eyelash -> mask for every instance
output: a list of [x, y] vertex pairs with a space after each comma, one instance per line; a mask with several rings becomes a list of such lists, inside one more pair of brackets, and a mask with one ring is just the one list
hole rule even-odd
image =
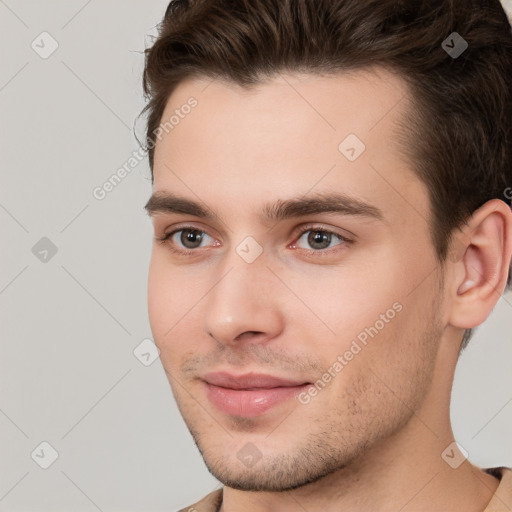
[[[343, 246], [353, 243], [353, 241], [340, 234], [317, 225], [309, 225], [301, 228], [301, 230], [293, 237], [298, 241], [306, 232], [319, 232], [335, 236], [342, 242], [333, 248], [316, 250], [312, 249], [299, 249], [309, 254], [313, 254], [316, 256], [332, 255], [333, 252], [338, 252], [339, 250], [343, 250]], [[157, 241], [162, 244], [168, 246], [171, 251], [180, 255], [187, 256], [197, 254], [198, 249], [176, 249], [170, 241], [173, 235], [185, 230], [196, 231], [202, 234], [209, 234], [193, 226], [183, 226], [160, 237], [156, 237]]]

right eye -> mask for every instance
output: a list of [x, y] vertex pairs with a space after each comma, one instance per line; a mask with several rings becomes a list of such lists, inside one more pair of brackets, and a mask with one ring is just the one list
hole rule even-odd
[[172, 251], [184, 254], [189, 254], [196, 249], [203, 247], [202, 242], [206, 240], [207, 237], [211, 238], [207, 233], [192, 226], [184, 226], [186, 227], [181, 227], [166, 234], [162, 237], [156, 238], [159, 242], [170, 247]]

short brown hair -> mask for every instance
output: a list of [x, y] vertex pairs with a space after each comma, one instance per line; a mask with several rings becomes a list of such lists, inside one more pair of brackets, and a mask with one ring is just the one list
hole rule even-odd
[[[173, 0], [168, 6], [164, 17], [158, 28], [158, 36], [151, 48], [146, 49], [143, 87], [148, 103], [141, 114], [148, 112], [146, 143], [153, 182], [153, 160], [157, 129], [169, 97], [179, 83], [193, 77], [223, 79], [248, 88], [282, 71], [328, 74], [380, 65], [393, 71], [407, 82], [415, 107], [400, 123], [404, 152], [414, 163], [414, 172], [427, 185], [431, 207], [429, 225], [438, 260], [442, 263], [446, 260], [453, 230], [461, 226], [473, 212], [490, 199], [498, 198], [510, 205], [512, 193], [512, 35], [511, 26], [500, 0], [250, 0]], [[464, 50], [459, 56], [448, 51], [456, 43]], [[462, 349], [466, 346], [473, 331], [469, 328], [464, 334]]]

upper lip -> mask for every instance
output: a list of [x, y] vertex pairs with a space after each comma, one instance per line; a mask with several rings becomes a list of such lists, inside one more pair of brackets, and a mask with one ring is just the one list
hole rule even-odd
[[303, 380], [293, 380], [276, 377], [271, 375], [251, 373], [240, 375], [235, 375], [224, 372], [211, 372], [204, 375], [203, 380], [211, 384], [222, 387], [233, 389], [243, 389], [262, 388], [289, 387], [303, 385], [309, 383]]

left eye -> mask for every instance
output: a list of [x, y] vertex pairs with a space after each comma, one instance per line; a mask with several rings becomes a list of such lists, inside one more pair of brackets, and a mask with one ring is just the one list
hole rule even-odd
[[[341, 242], [333, 245], [340, 245], [347, 240], [339, 234], [331, 232], [326, 230], [320, 229], [307, 229], [309, 230], [304, 230], [296, 242], [299, 243], [301, 239], [306, 238], [306, 243], [315, 250], [323, 250], [332, 247], [331, 243], [337, 239]], [[303, 249], [308, 249], [308, 247], [299, 247]]]

